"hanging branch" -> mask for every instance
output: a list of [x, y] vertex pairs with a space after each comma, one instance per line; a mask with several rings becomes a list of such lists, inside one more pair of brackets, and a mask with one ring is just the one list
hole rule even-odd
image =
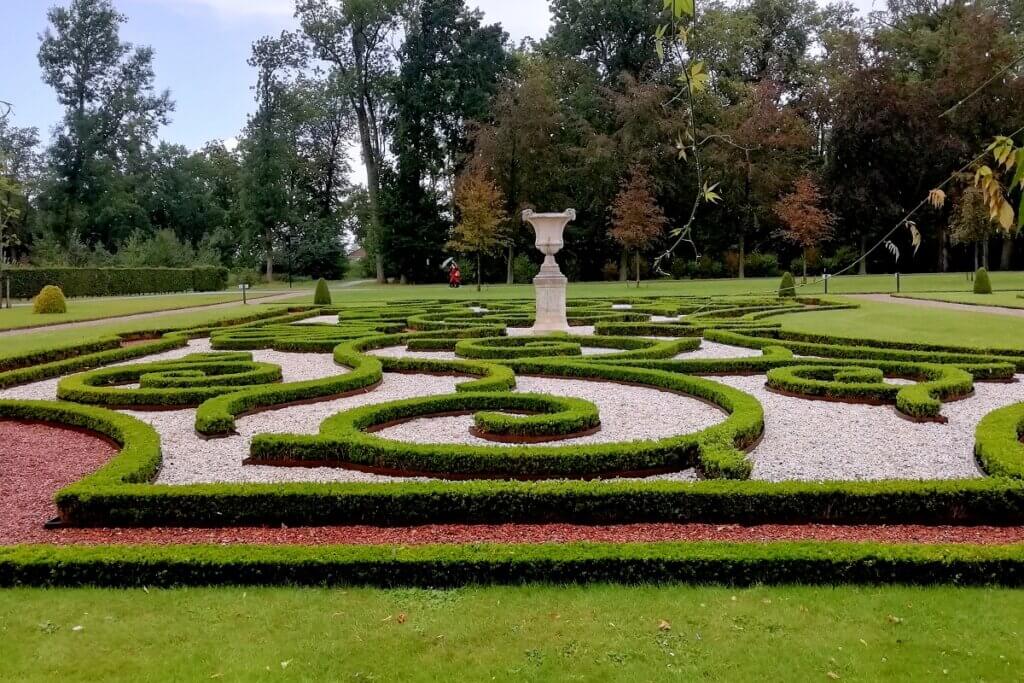
[[664, 0], [663, 12], [670, 12], [669, 21], [658, 26], [655, 33], [655, 47], [660, 61], [665, 64], [671, 56], [678, 63], [680, 71], [677, 81], [680, 87], [677, 93], [663, 105], [667, 108], [682, 99], [686, 108], [687, 126], [683, 134], [676, 140], [677, 157], [683, 161], [693, 160], [695, 175], [695, 193], [688, 217], [683, 226], [674, 229], [668, 234], [676, 240], [654, 260], [653, 268], [657, 273], [666, 274], [660, 265], [665, 259], [670, 258], [681, 244], [688, 243], [694, 250], [695, 256], [700, 256], [691, 232], [702, 202], [715, 203], [722, 198], [716, 191], [718, 183], [709, 185], [704, 177], [704, 169], [701, 157], [701, 146], [715, 136], [709, 136], [700, 142], [696, 142], [696, 125], [694, 95], [705, 88], [709, 78], [703, 61], [691, 59], [687, 54], [690, 36], [697, 23], [695, 0]]

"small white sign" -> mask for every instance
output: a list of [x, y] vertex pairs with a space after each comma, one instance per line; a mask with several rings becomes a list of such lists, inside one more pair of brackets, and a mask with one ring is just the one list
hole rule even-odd
[[239, 284], [238, 287], [241, 290], [246, 290], [250, 288], [250, 285], [246, 284]]

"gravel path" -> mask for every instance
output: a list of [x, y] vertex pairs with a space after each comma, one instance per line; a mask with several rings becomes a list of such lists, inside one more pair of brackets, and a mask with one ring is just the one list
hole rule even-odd
[[323, 316], [317, 316], [293, 322], [292, 325], [338, 325], [339, 319], [337, 315], [325, 315]]
[[713, 359], [740, 358], [758, 356], [763, 355], [761, 350], [723, 344], [703, 339], [702, 338], [700, 348], [696, 350], [684, 352], [675, 356], [674, 359], [682, 360], [693, 359]]
[[893, 406], [875, 406], [810, 400], [779, 395], [766, 390], [763, 375], [742, 377], [716, 377], [715, 380], [749, 393], [760, 401], [765, 411], [766, 433], [752, 455], [754, 465], [752, 478], [772, 481], [797, 480], [959, 479], [984, 476], [976, 465], [973, 453], [975, 427], [984, 415], [999, 407], [1024, 400], [1024, 384], [977, 383], [974, 397], [945, 404], [941, 412], [950, 419], [948, 424], [911, 422], [899, 416]]
[[1016, 317], [1024, 317], [1024, 309], [984, 305], [968, 304], [926, 299], [915, 299], [885, 294], [848, 294], [843, 297], [852, 299], [931, 308], [939, 308], [964, 312], [982, 313]]

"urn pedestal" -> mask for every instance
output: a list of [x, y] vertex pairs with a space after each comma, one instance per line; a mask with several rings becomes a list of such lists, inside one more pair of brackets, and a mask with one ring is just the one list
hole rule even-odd
[[560, 213], [535, 213], [531, 210], [524, 211], [521, 218], [531, 225], [535, 233], [535, 247], [546, 256], [539, 273], [534, 279], [536, 302], [535, 322], [530, 334], [541, 335], [556, 332], [569, 332], [569, 326], [566, 315], [566, 295], [567, 279], [561, 272], [554, 255], [562, 249], [564, 228], [570, 221], [575, 219], [575, 211], [570, 209]]

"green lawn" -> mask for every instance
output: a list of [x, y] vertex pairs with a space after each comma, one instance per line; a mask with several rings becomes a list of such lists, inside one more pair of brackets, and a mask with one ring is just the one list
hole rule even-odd
[[67, 314], [33, 314], [31, 306], [17, 306], [11, 309], [0, 309], [0, 330], [23, 328], [108, 318], [127, 315], [240, 301], [240, 292], [222, 292], [218, 293], [187, 295], [179, 294], [151, 296], [98, 298], [75, 298], [67, 300]]
[[[703, 280], [657, 280], [643, 281], [639, 290], [631, 284], [616, 282], [569, 283], [568, 297], [600, 297], [690, 295], [769, 295], [777, 292], [779, 278], [762, 278]], [[459, 289], [453, 289], [444, 284], [411, 286], [407, 285], [380, 285], [369, 283], [346, 287], [342, 294], [339, 282], [333, 282], [332, 287], [336, 297], [343, 296], [346, 302], [371, 303], [386, 300], [396, 301], [422, 298], [459, 300], [533, 298], [532, 285], [485, 284], [482, 292], [477, 292], [474, 285], [469, 284]], [[901, 279], [901, 292], [971, 292], [972, 285], [962, 273], [904, 275]], [[856, 293], [891, 293], [896, 291], [895, 276], [884, 274], [863, 276], [847, 275], [832, 279], [829, 286], [829, 294]], [[991, 273], [993, 287], [1002, 290], [1024, 290], [1024, 271], [1000, 272]], [[818, 283], [797, 289], [801, 295], [823, 294], [823, 284]], [[296, 301], [305, 300], [310, 295], [304, 292], [296, 296]]]
[[884, 303], [858, 300], [859, 309], [792, 314], [770, 318], [782, 322], [784, 329], [810, 333], [911, 342], [941, 343], [1012, 348], [1024, 348], [1024, 319], [1000, 314], [921, 307], [910, 304]]
[[696, 680], [1018, 680], [1024, 665], [1024, 591], [950, 588], [771, 587], [740, 589], [678, 586], [628, 587], [597, 585], [583, 588], [545, 586], [470, 588], [448, 591], [352, 589], [344, 590], [313, 589], [65, 590], [10, 590], [0, 592], [0, 678], [13, 681], [78, 680], [397, 680]]
[[103, 323], [83, 328], [32, 331], [0, 337], [0, 358], [37, 349], [78, 342], [88, 341], [118, 333], [169, 327], [184, 327], [209, 323], [220, 320], [236, 318], [253, 313], [257, 308], [253, 305], [247, 306], [239, 305], [233, 307], [204, 310], [186, 313], [172, 313], [139, 320]]

